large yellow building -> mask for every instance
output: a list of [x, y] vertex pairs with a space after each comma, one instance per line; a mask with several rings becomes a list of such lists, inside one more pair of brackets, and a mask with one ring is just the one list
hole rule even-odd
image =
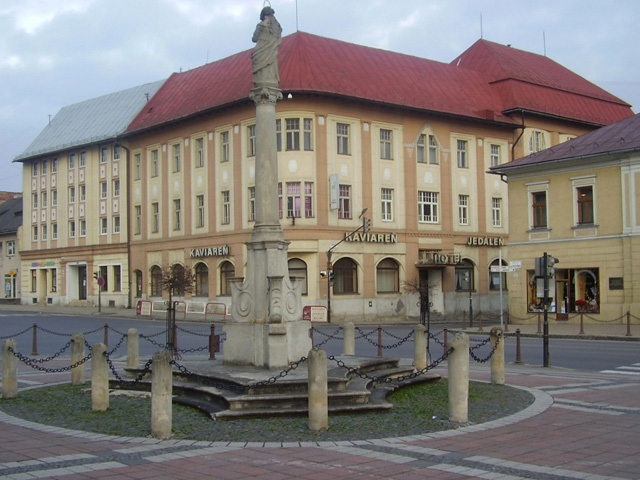
[[[405, 290], [406, 283], [429, 282], [432, 317], [458, 315], [472, 304], [475, 312], [499, 312], [499, 276], [489, 267], [510, 261], [504, 249], [509, 237], [507, 185], [487, 169], [632, 115], [630, 106], [545, 57], [480, 40], [449, 65], [298, 32], [283, 39], [279, 54], [282, 100], [277, 103], [278, 153], [280, 214], [288, 249], [290, 274], [304, 277], [303, 305], [327, 305], [330, 295], [332, 319], [404, 319], [420, 315], [416, 295]], [[253, 228], [255, 172], [255, 107], [249, 96], [252, 86], [250, 50], [169, 78], [114, 143], [127, 146], [128, 260], [132, 299], [162, 300], [161, 268], [174, 265], [195, 269], [196, 291], [183, 299], [201, 309], [207, 301], [230, 302], [229, 278], [245, 275], [246, 249]], [[371, 232], [347, 236], [362, 225], [362, 216], [371, 220]], [[329, 292], [327, 253], [331, 248], [334, 282]], [[33, 258], [43, 256], [37, 243], [24, 241]]]
[[640, 139], [640, 114], [629, 118], [543, 151], [491, 169], [495, 173], [509, 177], [510, 233], [508, 250], [510, 259], [521, 263], [521, 267], [509, 275], [510, 310], [514, 316], [523, 317], [542, 310], [542, 280], [535, 277], [535, 259], [545, 253], [558, 259], [549, 289], [551, 300], [550, 310], [556, 320], [566, 320], [584, 311], [588, 322], [624, 320], [628, 311], [636, 323], [640, 313]]

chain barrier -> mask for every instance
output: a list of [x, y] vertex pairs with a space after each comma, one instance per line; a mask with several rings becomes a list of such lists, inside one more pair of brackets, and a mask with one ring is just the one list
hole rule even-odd
[[446, 344], [438, 338], [437, 338], [440, 334], [444, 332], [444, 330], [443, 330], [437, 334], [434, 335], [434, 334], [429, 333], [428, 337], [432, 339], [438, 344], [444, 348], [446, 347]]
[[592, 320], [597, 323], [612, 323], [610, 324], [617, 323], [624, 323], [626, 316], [627, 315], [623, 315], [617, 318], [610, 320], [604, 320], [596, 318], [586, 314], [583, 314], [585, 318]]
[[134, 380], [125, 380], [120, 376], [115, 368], [108, 352], [103, 352], [103, 354], [106, 358], [109, 368], [115, 377], [117, 382], [123, 385], [128, 386], [139, 384], [146, 375], [151, 371], [150, 367], [153, 362], [153, 358], [149, 359], [144, 366], [142, 371], [138, 373]]
[[124, 341], [124, 340], [129, 336], [125, 334], [121, 334], [121, 337], [119, 341], [116, 345], [109, 353], [109, 355], [111, 355], [121, 346]]
[[382, 332], [391, 337], [397, 340], [403, 340], [403, 337], [400, 337], [395, 335], [388, 331], [384, 329], [382, 329]]
[[207, 334], [196, 332], [190, 331], [184, 328], [179, 326], [176, 323], [176, 329], [188, 334], [190, 334], [195, 336], [208, 337], [209, 335], [209, 333], [205, 333]]
[[488, 356], [486, 358], [482, 359], [475, 355], [474, 351], [489, 343], [491, 341], [491, 337], [489, 337], [475, 346], [469, 348], [469, 354], [476, 362], [481, 363], [485, 363], [491, 359], [504, 335], [500, 335]]
[[120, 335], [127, 335], [127, 333], [123, 332], [120, 331], [112, 327], [107, 325], [108, 329]]
[[377, 332], [377, 328], [374, 328], [371, 332], [367, 333], [366, 333], [361, 329], [359, 327], [355, 327], [355, 330], [359, 332], [360, 334], [359, 336], [355, 336], [354, 339], [355, 340], [363, 338], [368, 339], [369, 336], [376, 332]]
[[20, 353], [13, 350], [10, 346], [7, 350], [12, 353], [17, 359], [21, 361], [26, 365], [34, 369], [47, 373], [60, 373], [67, 372], [73, 369], [82, 365], [91, 359], [91, 350], [88, 355], [82, 359], [75, 363], [69, 366], [51, 369], [43, 367], [37, 364], [42, 360], [35, 360]]
[[30, 359], [35, 363], [45, 363], [50, 361], [58, 357], [64, 353], [70, 346], [73, 342], [73, 340], [69, 340], [62, 348], [61, 350], [54, 354], [49, 357], [40, 359]]
[[[162, 344], [154, 340], [153, 341], [151, 337], [157, 336], [160, 334], [156, 334], [149, 336], [147, 336], [140, 334], [139, 337], [162, 349], [165, 350], [166, 348], [166, 344]], [[165, 331], [160, 333], [166, 333], [166, 329]]]
[[343, 340], [343, 337], [337, 337], [336, 334], [341, 331], [341, 327], [339, 327], [335, 330], [333, 334], [327, 334], [321, 331], [314, 327], [312, 327], [313, 331], [318, 333], [326, 337], [323, 341], [313, 346], [318, 347], [320, 347], [327, 343], [331, 340]]
[[368, 342], [373, 345], [380, 348], [385, 349], [393, 349], [398, 347], [412, 338], [414, 334], [414, 331], [411, 331], [406, 337], [402, 338], [397, 342], [395, 344], [389, 345], [382, 345], [377, 343], [377, 342], [365, 337]]
[[0, 340], [4, 340], [14, 338], [24, 334], [30, 331], [33, 327], [31, 326], [18, 333], [12, 335], [4, 336], [0, 336]]
[[[189, 349], [182, 349], [176, 348], [175, 351], [179, 353], [194, 353], [201, 352], [206, 350], [208, 351], [210, 347], [209, 348], [209, 343], [205, 346], [201, 347], [197, 347]], [[220, 343], [219, 341], [218, 346], [219, 348]]]

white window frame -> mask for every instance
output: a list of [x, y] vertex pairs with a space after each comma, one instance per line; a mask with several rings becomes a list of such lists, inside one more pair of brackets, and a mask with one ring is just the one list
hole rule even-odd
[[181, 215], [181, 199], [173, 199], [173, 210], [174, 214], [173, 223], [173, 230], [176, 231], [182, 230], [181, 229], [182, 224], [181, 220], [182, 216]]
[[181, 171], [182, 161], [181, 148], [181, 144], [177, 143], [172, 145], [172, 173], [178, 173]]
[[[575, 227], [594, 226], [597, 224], [596, 180], [596, 175], [594, 175], [575, 177], [571, 178], [573, 190], [573, 211], [574, 225]], [[592, 192], [592, 223], [579, 222], [580, 218], [579, 205], [579, 189], [589, 187], [590, 187]]]
[[[431, 191], [418, 191], [418, 222], [421, 223], [435, 224], [439, 223], [439, 193]], [[430, 210], [428, 214], [425, 213], [426, 210]]]
[[231, 212], [230, 191], [226, 190], [221, 192], [222, 200], [222, 215], [221, 222], [223, 225], [227, 225], [231, 223]]
[[221, 160], [220, 158], [221, 163], [225, 163], [230, 161], [230, 131], [227, 130], [220, 132], [220, 150]]
[[351, 155], [351, 151], [350, 146], [351, 145], [350, 136], [351, 125], [347, 123], [338, 122], [336, 125], [336, 130], [337, 154], [342, 155]]
[[79, 237], [86, 237], [86, 220], [82, 219], [83, 220], [79, 220]]
[[456, 139], [456, 148], [457, 164], [458, 168], [469, 168], [469, 141], [465, 139]]
[[[528, 225], [531, 230], [546, 230], [550, 228], [549, 217], [549, 205], [548, 196], [549, 182], [537, 182], [527, 185], [528, 205]], [[545, 216], [546, 226], [534, 226], [533, 197], [537, 193], [545, 193]]]
[[196, 196], [196, 204], [197, 208], [196, 213], [197, 217], [196, 218], [196, 228], [203, 228], [205, 225], [205, 199], [204, 194]]
[[502, 197], [492, 197], [492, 223], [493, 227], [500, 228], [502, 227]]
[[380, 128], [380, 159], [389, 160], [393, 160], [393, 130], [390, 129]]
[[107, 235], [108, 233], [108, 221], [107, 217], [100, 217], [100, 235]]
[[383, 222], [393, 222], [393, 189], [387, 188], [381, 188], [381, 214]]
[[459, 194], [458, 197], [459, 222], [459, 225], [464, 226], [469, 226], [469, 206], [470, 196], [465, 194]]

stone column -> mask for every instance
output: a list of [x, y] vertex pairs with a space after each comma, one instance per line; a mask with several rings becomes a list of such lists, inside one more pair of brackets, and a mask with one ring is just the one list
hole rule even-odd
[[104, 343], [98, 343], [92, 346], [91, 369], [91, 385], [92, 411], [106, 411], [109, 407], [109, 379], [107, 359], [105, 355], [107, 348]]
[[16, 343], [14, 339], [8, 339], [3, 342], [2, 355], [2, 398], [13, 398], [17, 397], [18, 390], [17, 375], [17, 363], [16, 358], [10, 350], [17, 351]]
[[467, 334], [461, 333], [457, 333], [449, 343], [449, 347], [454, 349], [448, 358], [448, 385], [449, 407], [449, 420], [458, 423], [468, 423], [468, 403], [469, 381], [469, 338]]
[[505, 383], [505, 372], [504, 347], [505, 337], [503, 331], [500, 327], [495, 327], [491, 329], [490, 336], [493, 353], [491, 360], [491, 384], [504, 385]]
[[427, 349], [426, 328], [422, 325], [416, 325], [414, 329], [414, 365], [416, 370], [421, 371], [427, 367], [428, 355]]
[[154, 354], [153, 358], [152, 375], [151, 406], [151, 431], [154, 438], [166, 439], [171, 437], [172, 423], [172, 374], [171, 363], [172, 357], [170, 352], [166, 351], [161, 351]]
[[138, 330], [134, 328], [130, 328], [127, 333], [127, 367], [134, 367], [138, 366], [139, 362], [139, 334]]
[[343, 355], [355, 355], [355, 328], [353, 322], [345, 322], [343, 328]]
[[311, 431], [319, 431], [328, 429], [328, 385], [327, 362], [327, 356], [325, 351], [319, 348], [313, 348], [308, 355], [308, 388], [309, 396], [308, 400], [309, 420], [309, 427]]
[[[77, 333], [72, 335], [71, 354], [71, 365], [75, 365], [83, 359], [85, 355], [85, 342], [83, 333]], [[82, 385], [85, 380], [85, 367], [83, 363], [82, 365], [74, 366], [71, 370], [71, 385]]]

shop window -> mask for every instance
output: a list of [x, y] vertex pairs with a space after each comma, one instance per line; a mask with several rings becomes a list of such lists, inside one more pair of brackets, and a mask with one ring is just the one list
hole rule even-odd
[[230, 284], [229, 280], [235, 276], [235, 267], [230, 262], [226, 261], [220, 266], [220, 295], [231, 295]]
[[501, 287], [500, 283], [502, 280], [502, 290], [507, 290], [507, 281], [506, 272], [494, 272], [491, 267], [507, 266], [507, 262], [503, 260], [501, 264], [499, 259], [495, 259], [490, 265], [489, 272], [489, 289], [493, 291], [499, 291]]
[[297, 277], [302, 283], [302, 295], [308, 295], [308, 288], [307, 265], [303, 260], [294, 258], [288, 261], [288, 267], [289, 277]]
[[150, 272], [151, 276], [151, 296], [162, 297], [162, 269], [157, 265], [152, 267]]
[[466, 291], [468, 292], [473, 290], [474, 282], [474, 274], [473, 263], [470, 261], [465, 259], [458, 264], [455, 269], [455, 273], [456, 291]]
[[399, 264], [394, 259], [388, 258], [383, 260], [378, 264], [376, 272], [377, 278], [377, 293], [394, 293], [399, 292]]
[[357, 278], [357, 265], [351, 258], [340, 258], [333, 266], [334, 277], [333, 292], [335, 294], [353, 294], [358, 292]]
[[143, 290], [142, 287], [142, 273], [139, 269], [134, 271], [135, 285], [135, 297], [140, 298], [142, 295]]
[[209, 274], [207, 265], [203, 263], [198, 263], [195, 268], [195, 295], [198, 296], [209, 297], [208, 274]]

